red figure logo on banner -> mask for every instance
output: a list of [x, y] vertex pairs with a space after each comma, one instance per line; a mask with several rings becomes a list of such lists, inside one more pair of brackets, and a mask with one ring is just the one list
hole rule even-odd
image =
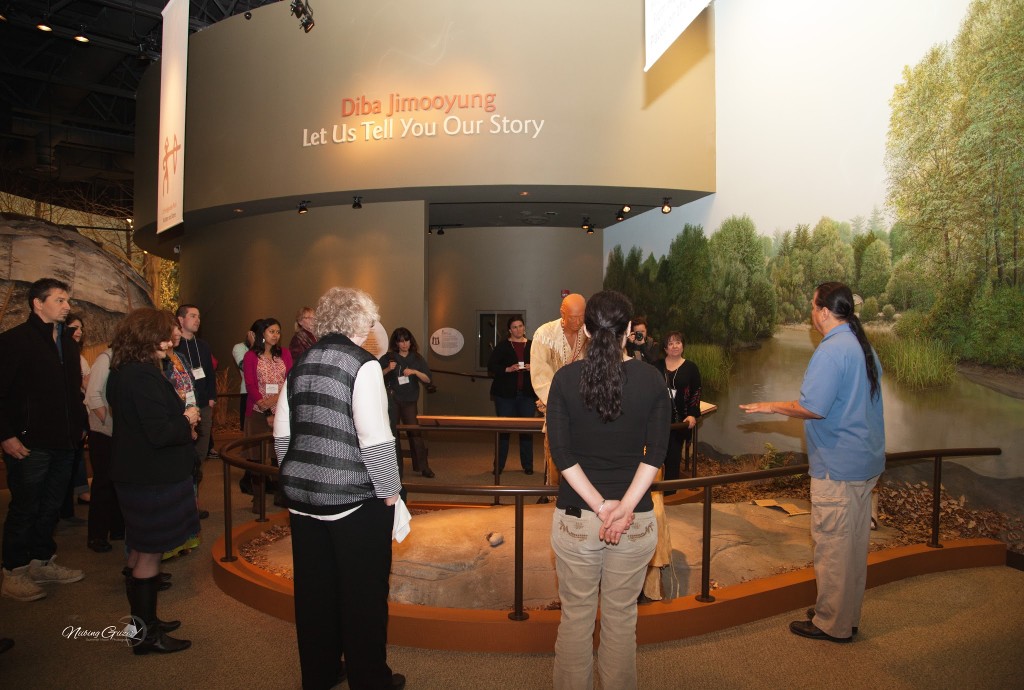
[[[177, 155], [181, 148], [175, 133], [174, 138], [174, 146], [171, 148], [169, 140], [165, 137], [164, 148], [164, 153], [162, 163], [163, 174], [164, 192], [168, 193], [170, 183], [169, 176], [172, 171], [176, 176], [177, 170]], [[171, 160], [171, 168], [169, 171], [168, 160]]]

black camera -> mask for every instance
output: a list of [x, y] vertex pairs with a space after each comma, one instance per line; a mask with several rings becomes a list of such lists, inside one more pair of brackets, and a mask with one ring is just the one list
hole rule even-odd
[[633, 335], [636, 343], [643, 343], [645, 339], [645, 334], [636, 330]]

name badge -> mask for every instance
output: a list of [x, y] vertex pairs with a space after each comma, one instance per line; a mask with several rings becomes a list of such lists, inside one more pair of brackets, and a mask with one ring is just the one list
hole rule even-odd
[[279, 384], [267, 384], [265, 387], [266, 394], [270, 395], [279, 394]]
[[409, 383], [410, 381], [410, 377], [408, 376], [399, 376], [397, 380], [399, 385], [405, 385]]
[[193, 378], [196, 380], [200, 380], [205, 378], [205, 372], [201, 366], [192, 369]]
[[192, 390], [186, 392], [185, 398], [186, 406], [196, 406], [196, 397], [194, 391], [190, 391]]
[[674, 400], [677, 391], [673, 388], [669, 388], [668, 390], [670, 398]]

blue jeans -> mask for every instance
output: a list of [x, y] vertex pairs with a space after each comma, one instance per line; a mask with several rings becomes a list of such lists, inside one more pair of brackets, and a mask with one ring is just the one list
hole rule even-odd
[[[522, 417], [531, 418], [538, 414], [534, 397], [521, 394], [517, 394], [516, 398], [507, 398], [495, 397], [494, 400], [497, 417]], [[520, 463], [524, 471], [533, 469], [533, 434], [523, 432], [519, 437]], [[510, 433], [499, 434], [498, 456], [499, 472], [503, 471], [506, 463], [510, 441]]]
[[4, 527], [2, 553], [3, 567], [10, 570], [26, 565], [33, 559], [47, 560], [57, 551], [53, 536], [66, 490], [71, 479], [75, 449], [50, 449], [32, 448], [26, 458], [19, 460], [5, 454], [4, 458], [11, 501]]

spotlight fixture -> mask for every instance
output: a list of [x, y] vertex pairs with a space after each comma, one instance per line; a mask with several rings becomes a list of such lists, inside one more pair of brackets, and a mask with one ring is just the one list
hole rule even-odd
[[589, 216], [584, 216], [581, 228], [582, 229], [589, 232], [587, 233], [589, 234], [591, 230], [591, 225]]
[[621, 210], [617, 213], [616, 217], [616, 221], [623, 221], [625, 217], [624, 212], [625, 211]]
[[308, 206], [311, 202], [308, 200], [304, 200], [299, 202], [298, 207], [298, 214], [303, 215], [308, 213]]
[[428, 226], [427, 234], [430, 235], [434, 234], [433, 233], [433, 228], [432, 226]]
[[89, 43], [90, 39], [85, 35], [85, 26], [80, 26], [79, 30], [73, 37], [75, 41], [82, 43]]
[[630, 212], [631, 212], [631, 206], [628, 204], [624, 204], [621, 209], [621, 213], [626, 214]]
[[49, 23], [47, 15], [38, 22], [36, 26], [37, 29], [44, 32], [52, 32], [53, 30]]
[[352, 208], [357, 210], [362, 209], [361, 196], [354, 196], [353, 201]]
[[247, 20], [251, 20], [252, 18], [252, 12], [247, 10], [244, 14], [244, 18]]
[[593, 235], [594, 233], [594, 227], [592, 226], [588, 226], [586, 230], [586, 234], [589, 235]]
[[441, 236], [445, 234], [445, 230], [443, 226], [439, 226], [438, 228], [437, 235]]
[[308, 0], [304, 3], [303, 0], [292, 0], [290, 7], [291, 13], [299, 19], [301, 27], [305, 33], [309, 33], [314, 27], [315, 23], [313, 17], [313, 10]]
[[664, 197], [663, 200], [663, 204], [661, 207], [661, 212], [664, 214], [668, 214], [673, 210], [669, 203], [672, 197]]

